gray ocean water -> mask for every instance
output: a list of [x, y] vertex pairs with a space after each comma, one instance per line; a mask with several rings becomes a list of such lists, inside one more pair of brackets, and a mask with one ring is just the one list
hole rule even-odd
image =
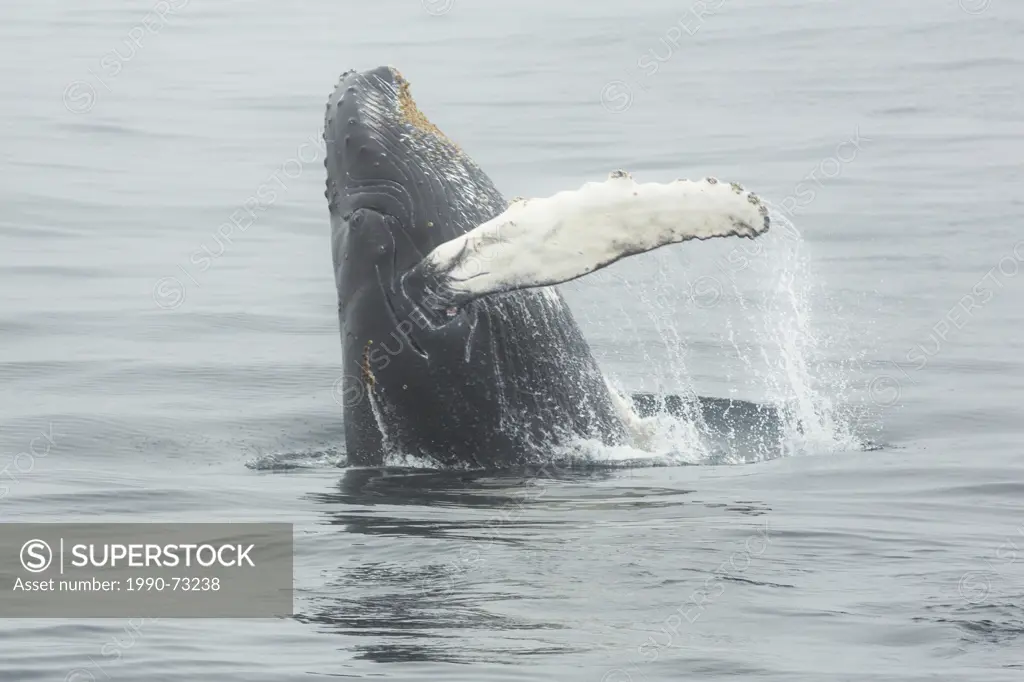
[[[1023, 311], [1024, 6], [1012, 0], [601, 2], [299, 2], [203, 0], [61, 2], [41, 0], [0, 7], [0, 517], [2, 521], [283, 521], [295, 524], [295, 618], [260, 620], [0, 620], [0, 681], [387, 679], [644, 681], [694, 679], [769, 680], [1019, 680], [1024, 678]], [[625, 167], [640, 181], [714, 175], [752, 187], [788, 215], [764, 240], [689, 243], [638, 257], [562, 287], [604, 370], [625, 389], [741, 399], [781, 410], [785, 427], [775, 439], [711, 447], [706, 424], [678, 423], [659, 432], [659, 466], [597, 467], [556, 477], [347, 469], [336, 383], [341, 365], [320, 137], [325, 100], [341, 71], [393, 63], [410, 80], [420, 108], [482, 165], [506, 196], [545, 196]], [[255, 221], [230, 222], [259, 189], [275, 197]], [[621, 463], [637, 454], [597, 450], [587, 457]], [[752, 431], [739, 417], [718, 433]]]

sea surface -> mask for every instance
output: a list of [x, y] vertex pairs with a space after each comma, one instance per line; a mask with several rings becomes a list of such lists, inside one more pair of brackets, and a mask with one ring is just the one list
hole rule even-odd
[[[409, 680], [634, 682], [688, 680], [1024, 680], [1024, 220], [1024, 4], [1013, 0], [570, 2], [170, 0], [32, 1], [0, 6], [0, 521], [275, 521], [295, 524], [295, 617], [269, 619], [10, 619], [0, 612], [0, 682]], [[776, 206], [779, 218], [765, 239], [688, 243], [637, 257], [561, 287], [608, 376], [626, 391], [733, 399], [777, 415], [772, 430], [748, 419], [750, 410], [662, 423], [648, 452], [579, 444], [580, 465], [553, 475], [347, 468], [337, 382], [342, 373], [320, 139], [325, 101], [341, 71], [393, 63], [409, 80], [421, 109], [485, 168], [506, 196], [545, 196], [627, 168], [639, 182], [715, 176], [749, 186]], [[255, 221], [231, 223], [259, 190], [275, 196]]]

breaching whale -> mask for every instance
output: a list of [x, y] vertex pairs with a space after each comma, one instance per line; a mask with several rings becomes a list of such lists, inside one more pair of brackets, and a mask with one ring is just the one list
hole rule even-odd
[[757, 237], [769, 228], [769, 213], [757, 197], [738, 185], [713, 180], [637, 184], [626, 172], [615, 172], [605, 181], [546, 198], [506, 201], [483, 170], [420, 112], [412, 98], [408, 82], [391, 66], [344, 73], [328, 101], [325, 119], [327, 196], [343, 358], [344, 429], [349, 464], [381, 466], [390, 454], [425, 457], [443, 466], [504, 467], [541, 461], [554, 447], [584, 438], [612, 445], [630, 443], [632, 414], [629, 402], [609, 387], [566, 303], [553, 285], [585, 275], [629, 255], [679, 241], [726, 236]]

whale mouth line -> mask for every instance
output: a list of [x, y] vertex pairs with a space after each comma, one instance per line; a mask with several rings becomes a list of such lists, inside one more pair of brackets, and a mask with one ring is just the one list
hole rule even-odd
[[403, 320], [400, 320], [397, 310], [385, 285], [379, 267], [376, 268], [378, 282], [385, 302], [385, 306], [391, 321], [395, 325], [395, 329], [392, 333], [393, 336], [397, 333], [408, 340], [410, 347], [421, 357], [427, 361], [429, 358], [429, 354], [416, 340], [413, 336], [410, 329], [407, 331], [402, 331], [402, 324]]

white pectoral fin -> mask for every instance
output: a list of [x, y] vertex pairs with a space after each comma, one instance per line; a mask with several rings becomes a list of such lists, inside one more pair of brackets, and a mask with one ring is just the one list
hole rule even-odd
[[547, 198], [514, 201], [505, 212], [469, 232], [434, 249], [417, 268], [427, 268], [438, 275], [437, 281], [447, 290], [450, 302], [457, 304], [497, 292], [558, 284], [583, 276], [630, 255], [642, 253], [671, 243], [728, 236], [755, 237], [770, 229], [769, 211], [757, 196], [736, 185], [709, 178], [698, 181], [681, 180], [669, 183], [637, 183], [627, 174], [617, 170], [605, 182], [589, 183], [574, 191], [564, 191]]

